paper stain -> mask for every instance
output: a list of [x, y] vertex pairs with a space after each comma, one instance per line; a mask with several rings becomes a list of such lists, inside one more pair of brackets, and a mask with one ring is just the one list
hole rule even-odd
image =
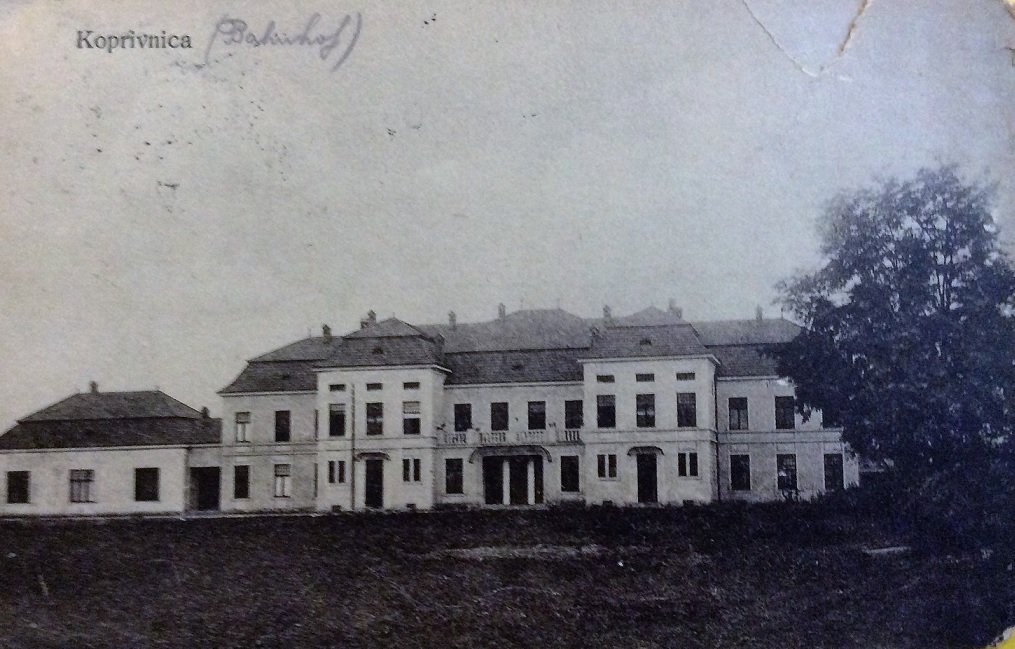
[[[740, 0], [754, 21], [765, 33], [776, 48], [802, 72], [810, 77], [817, 78], [825, 74], [843, 57], [853, 41], [860, 21], [874, 0], [861, 0], [857, 10], [847, 29], [846, 33], [840, 43], [836, 56], [830, 61], [820, 66], [817, 70], [813, 70], [804, 65], [795, 57], [789, 51], [757, 15], [747, 0]], [[1002, 0], [1006, 5], [1015, 19], [1015, 0]]]

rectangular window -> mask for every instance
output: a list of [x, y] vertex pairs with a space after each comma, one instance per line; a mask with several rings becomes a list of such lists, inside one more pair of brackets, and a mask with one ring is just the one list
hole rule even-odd
[[287, 498], [291, 497], [292, 481], [291, 468], [291, 464], [274, 464], [274, 497], [279, 498]]
[[680, 452], [677, 457], [678, 461], [678, 477], [698, 477], [698, 454], [695, 452]]
[[794, 397], [775, 397], [776, 429], [783, 430], [790, 430], [795, 428], [795, 418]]
[[336, 392], [343, 392], [347, 389], [345, 384], [329, 384], [329, 391]]
[[459, 458], [450, 458], [445, 460], [445, 493], [450, 494], [464, 494], [463, 483], [463, 460]]
[[597, 428], [616, 428], [616, 418], [615, 395], [597, 395]]
[[345, 483], [345, 461], [336, 461], [332, 460], [328, 462], [328, 484], [334, 484], [336, 483], [341, 484]]
[[7, 503], [12, 504], [26, 504], [30, 502], [30, 471], [8, 471], [6, 476], [7, 480]]
[[405, 401], [403, 404], [403, 434], [408, 435], [421, 435], [420, 401]]
[[491, 404], [491, 431], [504, 431], [509, 429], [509, 406], [507, 402], [495, 402]]
[[383, 403], [377, 402], [366, 403], [366, 435], [383, 435]]
[[602, 479], [613, 479], [617, 478], [617, 456], [614, 454], [599, 454], [597, 457], [597, 463], [598, 477]]
[[346, 435], [346, 404], [343, 403], [329, 404], [329, 429], [328, 433], [330, 437], [341, 437]]
[[250, 475], [250, 468], [246, 465], [234, 465], [234, 499], [245, 499], [249, 498]]
[[546, 401], [530, 401], [528, 404], [528, 430], [542, 430], [546, 428]]
[[579, 460], [579, 456], [561, 456], [560, 461], [561, 483], [561, 491], [567, 493], [574, 493], [580, 491], [580, 481]]
[[379, 391], [383, 389], [383, 383], [366, 383], [366, 391]]
[[467, 431], [473, 427], [472, 420], [472, 411], [471, 404], [465, 403], [454, 404], [454, 430], [457, 432]]
[[655, 427], [655, 394], [638, 394], [636, 397], [636, 424], [638, 428]]
[[728, 399], [729, 421], [729, 430], [749, 430], [748, 415], [748, 398], [738, 397]]
[[275, 411], [275, 442], [289, 442], [291, 438], [291, 413], [287, 410]]
[[779, 454], [777, 457], [777, 488], [780, 490], [788, 490], [792, 491], [797, 489], [797, 467], [795, 454]]
[[843, 454], [839, 453], [833, 454], [824, 454], [824, 487], [826, 491], [836, 491], [844, 488]]
[[691, 381], [695, 380], [696, 376], [694, 372], [677, 372], [676, 375], [676, 381]]
[[136, 468], [134, 489], [135, 495], [135, 501], [142, 502], [150, 502], [159, 501], [159, 468]]
[[614, 375], [597, 375], [597, 383], [614, 383], [615, 379]]
[[637, 373], [636, 376], [636, 382], [654, 382], [655, 378], [654, 373]]
[[235, 438], [237, 442], [249, 442], [249, 428], [251, 420], [251, 412], [237, 412], [235, 415]]
[[94, 482], [94, 470], [85, 470], [77, 469], [75, 470], [70, 470], [70, 502], [77, 503], [84, 503], [93, 502], [92, 497], [92, 486]]
[[697, 427], [696, 408], [696, 393], [677, 393], [677, 423], [678, 427]]
[[565, 429], [579, 429], [583, 427], [583, 400], [567, 400], [565, 403]]
[[745, 454], [730, 455], [731, 477], [731, 489], [734, 491], [751, 491], [751, 477], [750, 456]]
[[403, 459], [402, 467], [403, 471], [403, 482], [421, 482], [421, 459]]
[[403, 382], [403, 390], [416, 390], [420, 389], [420, 382], [412, 382]]

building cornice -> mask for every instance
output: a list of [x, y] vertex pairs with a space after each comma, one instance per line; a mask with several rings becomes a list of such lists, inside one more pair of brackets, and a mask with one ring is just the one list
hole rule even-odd
[[444, 390], [479, 388], [527, 387], [538, 387], [579, 386], [583, 385], [584, 381], [549, 381], [545, 382], [532, 381], [528, 382], [492, 382], [469, 384], [444, 384]]
[[226, 392], [220, 391], [216, 393], [223, 397], [246, 396], [265, 396], [284, 395], [317, 394], [317, 389], [313, 390], [301, 390], [279, 391], [262, 391], [240, 392]]
[[604, 358], [580, 358], [576, 361], [581, 364], [588, 363], [632, 362], [639, 361], [665, 361], [688, 360], [710, 360], [717, 365], [721, 365], [717, 357], [711, 354], [704, 354], [702, 355], [659, 356], [614, 357]]

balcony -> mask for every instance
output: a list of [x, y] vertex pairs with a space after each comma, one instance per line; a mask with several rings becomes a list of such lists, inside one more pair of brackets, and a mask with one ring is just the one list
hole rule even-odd
[[574, 444], [582, 442], [580, 429], [559, 429], [551, 428], [542, 430], [510, 431], [482, 431], [472, 430], [456, 432], [442, 431], [439, 435], [439, 443], [443, 446], [480, 446], [503, 445], [558, 444]]

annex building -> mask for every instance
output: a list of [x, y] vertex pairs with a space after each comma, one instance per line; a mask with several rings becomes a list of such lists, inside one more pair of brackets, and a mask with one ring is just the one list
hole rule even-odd
[[703, 503], [732, 499], [759, 501], [805, 498], [858, 483], [858, 460], [843, 446], [840, 429], [823, 427], [819, 412], [805, 420], [795, 412], [793, 385], [778, 376], [765, 348], [792, 340], [800, 328], [782, 318], [688, 323], [678, 308], [650, 309], [615, 318], [607, 306], [602, 318], [586, 319], [559, 309], [508, 311], [501, 305], [495, 320], [460, 324], [452, 312], [446, 324], [415, 325], [393, 318], [378, 321], [371, 311], [356, 330], [341, 336], [324, 331], [252, 359], [221, 393], [223, 419], [213, 419], [158, 392], [103, 393], [94, 388], [23, 419], [0, 439], [0, 469], [7, 479], [2, 514], [154, 513], [217, 510], [229, 512], [427, 509], [442, 506], [507, 507], [569, 502], [614, 505]]

